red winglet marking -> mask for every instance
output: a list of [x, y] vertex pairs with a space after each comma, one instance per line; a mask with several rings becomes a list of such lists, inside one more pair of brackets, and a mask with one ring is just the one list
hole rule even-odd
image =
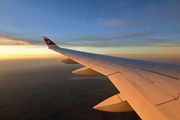
[[56, 44], [49, 39], [50, 38], [45, 37], [43, 37], [47, 45], [54, 45]]

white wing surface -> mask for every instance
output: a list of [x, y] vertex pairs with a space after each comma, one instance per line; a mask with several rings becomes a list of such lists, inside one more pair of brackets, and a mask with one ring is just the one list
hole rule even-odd
[[61, 61], [68, 64], [76, 64], [78, 63], [84, 65], [84, 67], [77, 70], [73, 71], [73, 73], [83, 75], [87, 75], [96, 76], [103, 75], [107, 76], [114, 85], [119, 91], [120, 93], [109, 98], [105, 100], [92, 108], [96, 109], [111, 112], [121, 112], [134, 111], [144, 120], [180, 120], [180, 101], [179, 97], [180, 89], [180, 65], [162, 63], [131, 59], [115, 57], [84, 52], [76, 51], [63, 48], [59, 47], [49, 39], [45, 36], [44, 39], [49, 48], [50, 49], [60, 53], [68, 57], [68, 59]]

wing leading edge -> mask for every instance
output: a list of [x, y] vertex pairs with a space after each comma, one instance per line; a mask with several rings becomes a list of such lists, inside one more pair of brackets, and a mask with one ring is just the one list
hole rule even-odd
[[180, 107], [180, 101], [179, 97], [180, 89], [180, 65], [169, 64], [138, 60], [108, 56], [84, 52], [76, 51], [59, 47], [56, 44], [46, 37], [43, 38], [50, 49], [60, 53], [70, 58], [64, 63], [71, 64], [75, 64], [79, 63], [85, 66], [85, 67], [75, 71], [73, 73], [84, 75], [92, 75], [96, 76], [99, 75], [103, 75], [107, 76], [114, 85], [119, 91], [120, 93], [109, 98], [94, 107], [94, 109], [102, 110], [112, 112], [123, 112], [130, 111], [134, 110], [142, 119], [151, 120], [172, 120], [170, 119], [176, 120], [180, 120], [180, 113], [179, 115]]

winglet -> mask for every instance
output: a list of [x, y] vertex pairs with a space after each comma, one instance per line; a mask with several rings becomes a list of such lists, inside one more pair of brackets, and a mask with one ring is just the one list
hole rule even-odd
[[50, 49], [55, 48], [59, 48], [55, 43], [48, 38], [47, 37], [43, 37], [44, 39], [44, 40]]

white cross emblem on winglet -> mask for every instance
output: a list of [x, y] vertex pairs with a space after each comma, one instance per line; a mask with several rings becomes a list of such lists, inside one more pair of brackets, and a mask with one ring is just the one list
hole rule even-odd
[[49, 44], [50, 42], [48, 39], [47, 43]]

